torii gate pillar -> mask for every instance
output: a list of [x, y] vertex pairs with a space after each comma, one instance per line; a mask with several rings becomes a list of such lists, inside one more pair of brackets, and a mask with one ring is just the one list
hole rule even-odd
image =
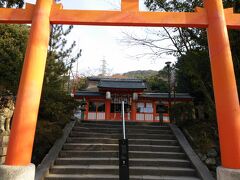
[[208, 41], [210, 54], [212, 75], [214, 90], [215, 100], [217, 115], [219, 134], [221, 154], [222, 167], [219, 167], [217, 171], [218, 176], [218, 180], [234, 180], [240, 179], [240, 115], [239, 102], [235, 76], [231, 53], [229, 40], [225, 17], [222, 0], [204, 0], [205, 8], [207, 12], [208, 24], [209, 24], [207, 29], [208, 37]]
[[6, 160], [5, 165], [0, 167], [1, 178], [6, 180], [13, 179], [20, 179], [33, 180], [35, 175], [35, 166], [31, 164], [31, 159], [36, 125], [39, 106], [45, 69], [50, 32], [50, 14], [53, 2], [53, 0], [37, 0], [36, 6], [34, 10], [31, 29], [30, 35], [24, 61], [24, 63], [18, 92], [17, 97], [16, 107], [13, 119], [13, 122], [10, 135], [10, 139], [8, 147]]

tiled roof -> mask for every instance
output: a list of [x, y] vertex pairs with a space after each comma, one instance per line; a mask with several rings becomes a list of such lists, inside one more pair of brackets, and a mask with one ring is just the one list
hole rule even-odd
[[[168, 96], [168, 93], [144, 93], [140, 95], [140, 97], [153, 98], [168, 98], [169, 94]], [[185, 93], [177, 93], [175, 94], [175, 98], [179, 99], [181, 98], [188, 99], [192, 99], [193, 97], [189, 95], [191, 94]], [[173, 92], [172, 94], [171, 92], [171, 98], [173, 98], [174, 96]]]
[[86, 78], [90, 81], [100, 81], [102, 79], [100, 77], [90, 76], [92, 77], [88, 77]]
[[84, 91], [77, 91], [75, 94], [75, 96], [105, 96], [105, 93], [96, 92]]
[[[89, 97], [98, 96], [104, 97], [105, 95], [105, 93], [98, 92], [82, 91], [77, 91], [75, 94], [75, 96], [79, 96], [83, 97], [85, 96]], [[168, 98], [168, 93], [144, 93], [139, 95], [141, 96], [139, 97], [150, 98]], [[176, 93], [175, 96], [176, 99], [192, 99], [194, 98], [187, 93]], [[171, 95], [171, 98], [175, 97], [174, 96], [173, 92]]]
[[143, 80], [135, 79], [101, 79], [98, 85], [99, 88], [105, 88], [122, 89], [146, 89], [146, 85]]

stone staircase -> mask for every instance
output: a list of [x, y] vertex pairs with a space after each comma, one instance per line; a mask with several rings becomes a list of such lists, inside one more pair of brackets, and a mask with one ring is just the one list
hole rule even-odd
[[[118, 160], [118, 140], [122, 135], [122, 129], [120, 122], [106, 122], [108, 121], [95, 122], [91, 122], [78, 123], [74, 126], [58, 157], [50, 168], [49, 173], [45, 178], [46, 180], [61, 179], [67, 180], [72, 179], [97, 180], [115, 180], [119, 179], [118, 173], [119, 169]], [[177, 141], [169, 126], [167, 125], [160, 126], [159, 124], [127, 123], [127, 134], [129, 141], [129, 154], [130, 176], [130, 180], [199, 180], [196, 170], [195, 170]]]

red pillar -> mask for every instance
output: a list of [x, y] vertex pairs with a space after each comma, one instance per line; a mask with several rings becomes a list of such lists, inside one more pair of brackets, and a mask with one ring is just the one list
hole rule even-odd
[[156, 101], [151, 102], [153, 103], [153, 122], [157, 121], [155, 119], [157, 115], [156, 108]]
[[105, 118], [106, 120], [110, 120], [111, 118], [111, 113], [110, 115], [111, 111], [111, 100], [107, 99], [105, 101]]
[[49, 19], [53, 0], [38, 0], [33, 14], [32, 25], [24, 62], [20, 83], [17, 96], [16, 107], [15, 111], [11, 130], [10, 139], [8, 147], [6, 160], [5, 165], [28, 165], [31, 161], [32, 151], [35, 132], [38, 112], [43, 80], [45, 68], [47, 53], [50, 31], [50, 23]]
[[136, 121], [136, 101], [132, 100], [131, 109], [131, 115], [130, 119], [134, 121]]
[[88, 120], [88, 115], [89, 105], [89, 101], [90, 100], [86, 99], [86, 111], [83, 113], [85, 113], [84, 120]]
[[220, 142], [221, 154], [222, 166], [226, 168], [239, 169], [240, 167], [240, 115], [239, 102], [234, 71], [229, 41], [222, 1], [223, 0], [204, 0], [204, 3], [207, 13], [209, 25], [207, 30], [211, 64], [213, 82], [216, 107], [218, 124]]

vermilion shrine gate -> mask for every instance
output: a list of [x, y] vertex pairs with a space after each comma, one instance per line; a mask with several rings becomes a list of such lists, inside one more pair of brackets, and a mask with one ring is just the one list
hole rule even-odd
[[13, 119], [12, 127], [6, 161], [5, 165], [18, 166], [27, 166], [30, 164], [38, 111], [44, 74], [50, 30], [50, 24], [98, 25], [115, 26], [129, 26], [186, 27], [207, 28], [213, 82], [219, 131], [222, 165], [226, 172], [228, 167], [240, 174], [240, 156], [240, 113], [239, 102], [233, 66], [229, 42], [227, 29], [240, 29], [240, 14], [234, 14], [232, 8], [227, 9], [223, 9], [223, 5], [221, 0], [204, 0], [204, 8], [196, 8], [196, 12], [139, 12], [138, 0], [122, 0], [122, 6], [121, 11], [106, 11], [84, 10], [64, 10], [60, 4], [55, 4], [54, 0], [37, 0], [36, 5], [27, 4], [25, 9], [10, 9], [0, 8], [0, 23], [32, 24], [21, 77], [17, 98], [15, 113]]

